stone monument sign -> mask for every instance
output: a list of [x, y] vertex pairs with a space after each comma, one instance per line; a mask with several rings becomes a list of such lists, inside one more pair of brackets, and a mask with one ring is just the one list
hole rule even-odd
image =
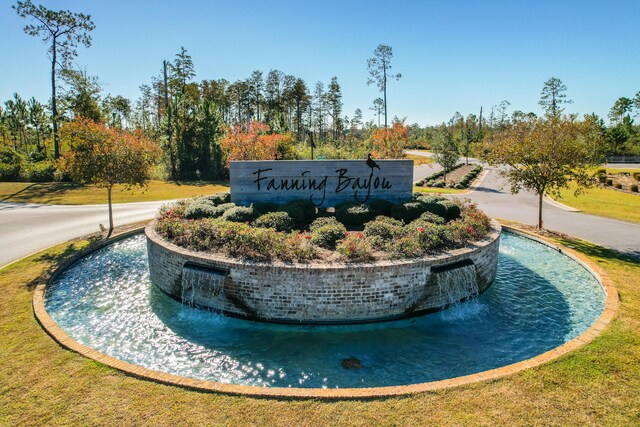
[[413, 160], [368, 160], [326, 160], [230, 161], [230, 181], [231, 201], [238, 205], [247, 205], [258, 202], [281, 203], [298, 199], [309, 199], [316, 207], [333, 207], [342, 202], [351, 201], [366, 203], [378, 198], [395, 203], [411, 198], [413, 181]]

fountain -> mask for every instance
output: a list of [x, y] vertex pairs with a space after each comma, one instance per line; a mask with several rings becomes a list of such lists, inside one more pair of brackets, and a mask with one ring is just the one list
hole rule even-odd
[[113, 367], [159, 381], [206, 390], [269, 396], [349, 397], [394, 395], [477, 381], [539, 364], [552, 359], [574, 347], [565, 343], [583, 343], [596, 336], [591, 327], [598, 319], [611, 319], [616, 291], [601, 282], [588, 266], [565, 255], [562, 251], [492, 222], [492, 230], [483, 238], [464, 247], [414, 259], [387, 260], [364, 263], [323, 263], [293, 264], [248, 261], [189, 250], [161, 239], [151, 224], [140, 234], [130, 236], [80, 258], [76, 263], [59, 271], [45, 288], [38, 289], [33, 298], [37, 318], [62, 344]]

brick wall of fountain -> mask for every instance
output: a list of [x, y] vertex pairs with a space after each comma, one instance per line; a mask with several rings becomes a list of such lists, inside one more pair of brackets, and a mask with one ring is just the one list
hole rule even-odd
[[409, 260], [380, 262], [363, 264], [308, 264], [260, 263], [236, 260], [181, 248], [165, 241], [155, 233], [153, 222], [146, 229], [151, 281], [167, 294], [187, 304], [221, 311], [230, 315], [279, 322], [302, 323], [343, 323], [377, 321], [408, 316], [423, 312], [435, 311], [483, 292], [492, 282], [496, 273], [501, 225], [494, 221], [491, 233], [484, 239], [466, 247], [435, 256]]

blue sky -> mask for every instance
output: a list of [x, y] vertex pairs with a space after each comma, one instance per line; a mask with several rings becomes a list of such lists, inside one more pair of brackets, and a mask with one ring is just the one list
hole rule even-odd
[[[342, 88], [345, 114], [351, 116], [359, 106], [368, 120], [374, 117], [368, 108], [379, 94], [374, 85], [367, 86], [366, 61], [379, 43], [393, 46], [393, 71], [402, 73], [402, 80], [389, 83], [389, 116], [407, 117], [408, 123], [433, 124], [448, 120], [454, 112], [477, 113], [482, 104], [486, 111], [503, 100], [511, 102], [511, 109], [539, 112], [537, 101], [544, 81], [553, 76], [563, 80], [574, 103], [566, 108], [569, 112], [606, 114], [619, 96], [633, 97], [640, 88], [640, 1], [371, 1], [246, 0], [224, 1], [78, 1], [48, 0], [47, 7], [91, 14], [97, 28], [92, 33], [93, 47], [80, 50], [75, 63], [100, 79], [106, 93], [138, 98], [140, 86], [159, 73], [163, 59], [172, 59], [183, 45], [193, 57], [198, 80], [225, 78], [231, 81], [248, 77], [252, 71], [276, 68], [304, 79], [310, 86], [337, 76]], [[21, 32], [26, 20], [18, 17], [10, 7], [13, 2], [5, 1], [0, 7], [0, 102], [10, 98], [14, 92], [44, 101], [50, 97], [49, 66], [44, 43]]]

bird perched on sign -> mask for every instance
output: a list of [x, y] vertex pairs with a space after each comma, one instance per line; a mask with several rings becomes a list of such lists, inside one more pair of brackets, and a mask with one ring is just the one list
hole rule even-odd
[[369, 166], [372, 170], [375, 168], [379, 169], [380, 171], [380, 167], [371, 157], [371, 153], [369, 153], [368, 156], [368, 158], [366, 162], [367, 166]]

